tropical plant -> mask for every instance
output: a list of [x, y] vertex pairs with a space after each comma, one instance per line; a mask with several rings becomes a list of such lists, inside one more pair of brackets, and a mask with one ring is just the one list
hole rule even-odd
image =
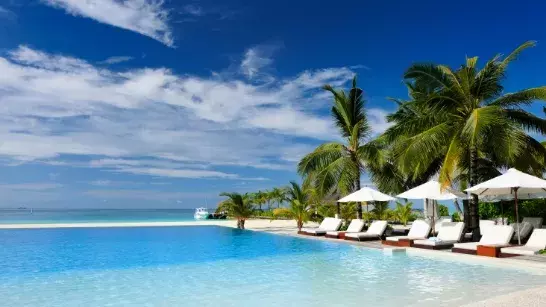
[[[404, 75], [411, 92], [409, 101], [401, 101], [400, 110], [390, 118], [395, 120], [395, 124], [386, 132], [386, 137], [392, 141], [393, 156], [401, 173], [406, 174], [413, 178], [419, 177], [440, 160], [439, 179], [443, 186], [451, 186], [459, 181], [471, 186], [496, 174], [499, 167], [514, 167], [532, 173], [541, 173], [544, 168], [546, 149], [526, 132], [530, 131], [546, 133], [546, 121], [520, 108], [537, 100], [546, 100], [546, 87], [539, 87], [506, 94], [502, 85], [507, 67], [523, 50], [534, 45], [534, 42], [526, 42], [504, 58], [499, 55], [490, 60], [480, 70], [477, 65], [477, 57], [467, 58], [466, 63], [456, 70], [444, 65], [426, 64], [413, 64]], [[478, 196], [474, 195], [471, 201], [463, 204], [465, 211], [469, 212], [467, 226], [472, 230], [475, 241], [479, 236]]]
[[249, 200], [254, 204], [258, 206], [258, 210], [261, 211], [262, 211], [262, 206], [265, 204], [269, 201], [269, 196], [268, 192], [258, 191], [257, 192], [249, 194]]
[[237, 219], [237, 228], [241, 229], [245, 229], [245, 220], [252, 216], [254, 212], [254, 207], [248, 194], [244, 194], [242, 195], [238, 193], [227, 193], [225, 192], [220, 194], [220, 196], [224, 196], [228, 198], [222, 202], [221, 205], [227, 211], [228, 215], [233, 217]]
[[404, 225], [404, 226], [408, 224], [407, 223], [411, 218], [413, 212], [412, 211], [413, 202], [409, 202], [405, 204], [399, 203], [401, 202], [396, 201], [396, 208], [394, 211], [394, 215], [398, 221]]
[[274, 187], [268, 194], [270, 202], [275, 203], [277, 204], [277, 208], [279, 208], [281, 204], [287, 201], [286, 192], [287, 194], [286, 188], [282, 188]]
[[[334, 99], [334, 104], [331, 110], [334, 121], [346, 143], [333, 142], [321, 144], [312, 152], [302, 158], [298, 165], [298, 172], [305, 176], [312, 175], [319, 194], [324, 195], [335, 193], [347, 194], [361, 188], [361, 176], [367, 163], [375, 162], [377, 149], [373, 143], [366, 143], [372, 132], [364, 108], [365, 102], [362, 89], [357, 87], [357, 80], [355, 75], [352, 82], [352, 87], [348, 93], [342, 90], [337, 90], [326, 84], [323, 88], [331, 93]], [[357, 217], [362, 219], [362, 207], [359, 203], [357, 207]]]
[[273, 211], [275, 217], [286, 217], [291, 218], [296, 220], [298, 229], [300, 231], [304, 223], [309, 221], [311, 217], [312, 212], [309, 202], [309, 196], [308, 192], [295, 182], [291, 181], [289, 186], [287, 190], [287, 197], [289, 204], [287, 208], [278, 208]]
[[438, 212], [440, 217], [445, 216], [450, 216], [448, 207], [444, 205], [438, 204]]
[[388, 220], [392, 217], [393, 213], [392, 210], [389, 209], [388, 202], [375, 202], [374, 207], [374, 209], [370, 212], [372, 212], [375, 219], [382, 220]]

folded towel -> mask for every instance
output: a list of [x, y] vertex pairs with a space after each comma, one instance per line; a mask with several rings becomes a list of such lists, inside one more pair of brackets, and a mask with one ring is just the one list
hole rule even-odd
[[434, 242], [442, 242], [442, 240], [437, 237], [431, 237], [427, 239]]

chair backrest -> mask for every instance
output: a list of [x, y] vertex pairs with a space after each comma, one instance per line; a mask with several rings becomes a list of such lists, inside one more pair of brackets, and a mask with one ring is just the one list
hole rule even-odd
[[372, 234], [374, 234], [380, 236], [384, 233], [387, 227], [387, 221], [379, 220], [372, 222], [370, 226], [367, 231], [367, 233]]
[[518, 228], [519, 230], [519, 234], [520, 238], [527, 238], [532, 231], [533, 230], [533, 226], [529, 223], [527, 222], [524, 222], [520, 223], [514, 223], [509, 226], [512, 226], [514, 229], [514, 233], [513, 238], [516, 239], [517, 239], [518, 235]]
[[531, 224], [535, 229], [539, 229], [542, 228], [543, 220], [543, 218], [539, 217], [524, 217], [522, 221], [523, 223], [526, 222]]
[[353, 219], [349, 225], [347, 229], [347, 232], [361, 232], [364, 226], [364, 221], [360, 219]]
[[534, 230], [531, 236], [528, 241], [527, 240], [526, 246], [531, 247], [545, 249], [546, 247], [546, 229], [534, 229]]
[[329, 231], [338, 231], [341, 226], [342, 222], [342, 220], [340, 219], [332, 218], [324, 229], [324, 230]]
[[415, 220], [412, 225], [408, 234], [408, 237], [423, 238], [427, 237], [430, 233], [431, 227], [428, 223], [423, 220]]
[[491, 226], [495, 226], [496, 225], [496, 221], [492, 220], [480, 220], [479, 223], [480, 231], [482, 235], [483, 235], [488, 232], [491, 228]]
[[438, 234], [437, 238], [443, 241], [459, 241], [461, 238], [463, 231], [464, 227], [464, 223], [462, 222], [444, 222], [441, 229]]
[[514, 231], [513, 226], [503, 225], [492, 225], [494, 226], [489, 226], [489, 230], [483, 234], [482, 238], [480, 239], [479, 243], [485, 245], [505, 245], [509, 243], [513, 235]]
[[330, 223], [331, 223], [334, 218], [329, 217], [325, 217], [327, 218], [324, 218], [322, 222], [320, 224], [318, 228], [321, 229], [326, 229]]

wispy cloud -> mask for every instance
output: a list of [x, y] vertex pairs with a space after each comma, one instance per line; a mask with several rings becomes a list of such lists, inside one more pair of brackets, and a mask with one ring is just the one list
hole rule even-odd
[[0, 6], [0, 18], [7, 18], [9, 19], [16, 18], [16, 14], [12, 11], [2, 6]]
[[56, 8], [62, 9], [75, 16], [79, 16], [89, 18], [99, 22], [139, 33], [159, 41], [168, 46], [174, 46], [171, 29], [169, 26], [169, 11], [165, 9], [163, 0], [126, 0], [122, 1], [116, 0], [41, 0], [46, 4]]
[[21, 183], [19, 184], [0, 184], [0, 189], [10, 190], [27, 191], [42, 191], [55, 189], [63, 187], [63, 185], [62, 184], [54, 183]]
[[114, 57], [110, 57], [98, 63], [105, 64], [115, 64], [129, 61], [135, 58], [131, 57], [132, 56], [112, 56]]
[[[328, 114], [316, 112], [305, 103], [316, 98], [326, 99], [319, 88], [326, 83], [341, 87], [355, 75], [351, 68], [343, 67], [308, 70], [291, 77], [275, 78], [274, 82], [260, 82], [231, 78], [203, 77], [184, 74], [179, 76], [166, 68], [136, 68], [122, 71], [96, 66], [84, 60], [64, 55], [50, 54], [22, 46], [0, 58], [0, 107], [0, 157], [10, 163], [27, 163], [32, 161], [54, 165], [102, 168], [111, 171], [159, 177], [182, 178], [217, 178], [246, 180], [230, 167], [245, 167], [276, 170], [293, 170], [296, 156], [302, 153], [302, 137], [319, 141], [335, 139], [337, 133]], [[373, 115], [378, 127], [383, 127], [382, 114], [378, 111]], [[218, 166], [229, 166], [231, 171], [219, 170]], [[79, 156], [74, 160], [66, 159], [66, 156]], [[266, 178], [247, 178], [261, 181]]]
[[122, 189], [118, 190], [90, 190], [83, 193], [86, 195], [103, 199], [136, 199], [140, 200], [163, 201], [177, 201], [181, 199], [201, 199], [214, 197], [217, 198], [217, 193], [205, 193], [167, 192], [151, 190], [141, 190]]
[[280, 44], [266, 44], [255, 46], [246, 50], [246, 51], [240, 65], [240, 69], [243, 74], [250, 79], [258, 77], [269, 77], [263, 70], [269, 66], [273, 63], [273, 54], [280, 48]]

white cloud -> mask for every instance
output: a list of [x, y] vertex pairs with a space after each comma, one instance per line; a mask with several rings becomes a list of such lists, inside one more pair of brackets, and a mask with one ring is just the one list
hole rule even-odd
[[5, 190], [27, 191], [41, 191], [57, 189], [63, 187], [63, 185], [62, 184], [52, 183], [21, 183], [19, 184], [0, 184], [0, 189]]
[[11, 19], [16, 17], [16, 14], [10, 10], [7, 9], [7, 8], [0, 6], [0, 18], [6, 18]]
[[279, 47], [276, 45], [261, 45], [248, 49], [245, 53], [240, 65], [240, 69], [243, 74], [250, 79], [260, 76], [264, 77], [265, 75], [262, 70], [269, 66], [273, 63], [273, 54]]
[[[263, 83], [213, 77], [201, 77], [189, 75], [177, 75], [165, 68], [118, 71], [95, 66], [83, 60], [61, 55], [53, 55], [22, 46], [0, 58], [0, 120], [0, 157], [14, 163], [34, 161], [54, 165], [71, 165], [163, 177], [245, 179], [234, 172], [218, 171], [217, 166], [235, 166], [277, 170], [294, 170], [295, 156], [301, 154], [302, 137], [320, 141], [334, 139], [337, 131], [331, 126], [331, 120], [326, 113], [318, 114], [307, 104], [308, 100], [321, 95], [319, 87], [326, 83], [340, 87], [354, 76], [349, 68], [331, 68], [306, 71], [296, 76]], [[70, 160], [67, 156], [82, 156], [88, 159]]]
[[371, 108], [367, 110], [367, 115], [369, 123], [371, 127], [372, 133], [373, 136], [377, 136], [381, 134], [393, 124], [388, 122], [387, 121], [386, 117], [389, 113], [385, 110], [376, 108]]
[[152, 38], [161, 42], [168, 46], [173, 46], [172, 32], [168, 24], [169, 20], [168, 10], [163, 7], [164, 0], [126, 0], [122, 1], [118, 0], [41, 0], [45, 3], [53, 7], [63, 9], [68, 13], [76, 16], [80, 16], [92, 19], [96, 21], [139, 33]]
[[98, 63], [105, 64], [115, 64], [129, 61], [135, 58], [131, 57], [132, 56], [112, 56]]
[[126, 189], [122, 189], [118, 190], [90, 190], [83, 193], [86, 195], [97, 198], [132, 199], [154, 201], [172, 201], [176, 202], [182, 199], [194, 199], [215, 198], [219, 197], [217, 193], [209, 193], [175, 192], [169, 192], [150, 190], [144, 190], [140, 189], [136, 190]]

